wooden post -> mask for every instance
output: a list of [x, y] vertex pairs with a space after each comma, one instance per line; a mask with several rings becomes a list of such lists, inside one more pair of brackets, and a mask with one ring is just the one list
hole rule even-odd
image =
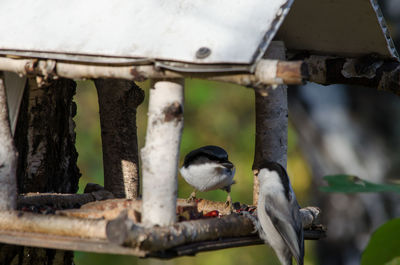
[[155, 81], [150, 91], [148, 118], [148, 122], [145, 147], [141, 151], [142, 162], [143, 188], [142, 221], [144, 225], [148, 226], [157, 224], [163, 226], [173, 224], [176, 220], [177, 180], [180, 141], [183, 127], [183, 104], [184, 100], [183, 79], [179, 79], [171, 81]]
[[17, 157], [16, 150], [13, 142], [13, 138], [11, 132], [7, 102], [5, 87], [4, 82], [1, 75], [0, 77], [0, 211], [11, 210], [16, 209], [17, 201], [17, 183], [16, 179]]
[[[286, 168], [287, 160], [287, 141], [288, 119], [287, 94], [287, 85], [280, 85], [275, 88], [269, 87], [267, 94], [266, 92], [255, 89], [256, 129], [255, 152], [253, 166], [254, 181], [253, 188], [253, 204], [256, 205], [258, 198], [259, 185], [257, 177], [258, 171], [257, 169], [259, 164], [264, 160], [276, 161]], [[264, 57], [271, 59], [285, 59], [285, 48], [283, 42], [272, 42]]]
[[113, 193], [115, 197], [132, 199], [138, 197], [140, 188], [139, 175], [139, 160], [137, 138], [136, 117], [137, 107], [144, 101], [144, 92], [132, 81], [117, 79], [97, 79], [95, 82], [98, 94], [101, 128], [103, 157], [104, 177], [104, 185], [105, 189]]

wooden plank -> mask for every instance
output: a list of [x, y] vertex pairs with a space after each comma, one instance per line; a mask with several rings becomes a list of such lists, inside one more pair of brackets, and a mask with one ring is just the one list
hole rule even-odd
[[0, 242], [9, 244], [26, 246], [47, 248], [67, 250], [83, 251], [87, 252], [104, 253], [115, 254], [132, 255], [140, 257], [144, 257], [147, 253], [142, 250], [124, 247], [111, 243], [107, 240], [101, 239], [88, 239], [76, 237], [58, 236], [44, 234], [25, 232], [12, 231], [0, 230]]

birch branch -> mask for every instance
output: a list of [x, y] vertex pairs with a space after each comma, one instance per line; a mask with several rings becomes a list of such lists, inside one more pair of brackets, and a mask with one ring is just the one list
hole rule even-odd
[[11, 210], [16, 209], [17, 204], [16, 200], [17, 196], [17, 178], [16, 174], [17, 166], [17, 155], [12, 136], [11, 132], [7, 102], [6, 92], [4, 83], [1, 74], [0, 77], [0, 210]]
[[51, 60], [23, 59], [13, 59], [4, 57], [0, 57], [0, 70], [15, 72], [21, 75], [36, 75], [43, 76], [47, 78], [55, 78], [62, 77], [72, 79], [98, 79], [102, 78], [123, 79], [141, 82], [147, 79], [166, 79], [189, 78], [199, 78], [238, 84], [245, 86], [254, 86], [262, 84], [301, 84], [307, 77], [307, 68], [301, 61], [291, 62], [275, 60], [261, 60], [257, 66], [254, 74], [238, 73], [225, 73], [205, 72], [201, 73], [189, 72], [183, 72], [161, 69], [153, 65], [116, 66], [104, 65], [94, 65], [64, 62], [58, 62]]
[[24, 75], [37, 75], [52, 78], [62, 77], [72, 79], [83, 79], [116, 78], [137, 81], [141, 82], [151, 78], [160, 79], [193, 78], [198, 78], [233, 83], [245, 86], [254, 87], [261, 85], [302, 84], [305, 80], [325, 85], [330, 84], [347, 84], [374, 87], [400, 95], [400, 62], [392, 60], [383, 60], [372, 55], [360, 58], [347, 58], [320, 56], [313, 56], [305, 57], [298, 61], [288, 61], [265, 59], [260, 60], [255, 67], [255, 73], [237, 73], [205, 72], [201, 73], [189, 72], [183, 72], [161, 69], [153, 65], [116, 66], [104, 65], [93, 65], [80, 63], [58, 62], [51, 60], [25, 59], [13, 59], [5, 57], [0, 57], [0, 71], [9, 71]]
[[183, 103], [184, 99], [183, 84], [183, 80], [175, 80], [173, 81], [156, 81], [150, 91], [148, 117], [148, 123], [146, 135], [145, 146], [141, 151], [141, 155], [143, 166], [142, 170], [143, 182], [143, 223], [149, 225], [168, 225], [173, 224], [176, 220], [177, 182], [179, 151], [181, 137], [183, 126]]

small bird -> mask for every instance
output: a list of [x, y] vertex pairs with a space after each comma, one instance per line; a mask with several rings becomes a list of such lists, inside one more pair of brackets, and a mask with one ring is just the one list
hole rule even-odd
[[275, 162], [266, 161], [260, 164], [258, 176], [260, 185], [257, 209], [258, 222], [261, 226], [260, 237], [273, 248], [282, 265], [292, 265], [292, 256], [294, 257], [298, 265], [303, 265], [304, 255], [304, 241], [302, 223], [300, 215], [300, 208], [295, 195], [291, 186], [289, 178], [285, 169], [280, 164]]
[[228, 159], [228, 153], [222, 148], [217, 146], [209, 145], [194, 150], [190, 152], [185, 156], [184, 163], [180, 171], [181, 174], [188, 184], [195, 188], [188, 200], [193, 200], [196, 196], [196, 191], [207, 191], [219, 189], [225, 190], [228, 194], [227, 199], [227, 205], [232, 206], [232, 201], [230, 196], [231, 186], [234, 182], [233, 179], [235, 172], [235, 167]]

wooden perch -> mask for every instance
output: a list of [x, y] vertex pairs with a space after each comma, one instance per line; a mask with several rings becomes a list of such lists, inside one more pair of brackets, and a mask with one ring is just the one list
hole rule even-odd
[[[139, 220], [138, 214], [140, 215], [142, 210], [141, 208], [142, 200], [120, 199], [107, 199], [110, 193], [105, 190], [106, 194], [99, 193], [94, 197], [94, 193], [88, 194], [30, 194], [22, 196], [20, 195], [18, 199], [18, 206], [41, 205], [53, 205], [65, 208], [64, 206], [76, 205], [81, 206], [80, 209], [70, 209], [57, 211], [58, 214], [72, 217], [85, 218], [102, 219], [111, 220], [117, 218], [122, 211], [127, 211], [128, 217], [135, 221]], [[212, 211], [218, 211], [220, 215], [226, 215], [230, 214], [230, 208], [223, 202], [200, 199], [195, 203], [191, 203], [188, 205], [194, 205], [197, 212], [205, 214]], [[308, 228], [314, 225], [321, 211], [316, 207], [309, 206], [301, 209], [300, 211], [304, 228]], [[177, 199], [177, 213], [179, 213], [179, 208], [188, 206], [186, 199]], [[250, 204], [249, 206], [240, 203], [240, 207], [247, 208], [256, 208]], [[91, 201], [85, 204], [81, 204], [87, 201]]]
[[[271, 88], [266, 91], [255, 89], [255, 103], [256, 123], [255, 146], [254, 160], [252, 168], [254, 176], [253, 179], [253, 204], [256, 205], [257, 203], [259, 191], [258, 174], [259, 165], [264, 161], [276, 161], [286, 168], [287, 160], [287, 144], [288, 122], [287, 88], [285, 85], [280, 85], [275, 88]], [[285, 48], [283, 42], [272, 42], [264, 55], [266, 58], [281, 59], [281, 60], [285, 59]]]
[[12, 210], [16, 209], [17, 204], [16, 200], [17, 194], [17, 178], [16, 174], [17, 166], [17, 155], [10, 127], [9, 116], [6, 93], [4, 82], [0, 74], [0, 210]]
[[15, 231], [37, 233], [84, 238], [106, 238], [105, 231], [106, 221], [104, 220], [81, 219], [54, 215], [47, 215], [16, 211], [0, 211], [0, 226], [1, 230]]
[[384, 60], [372, 55], [361, 58], [344, 58], [312, 55], [308, 57], [295, 57], [300, 61], [288, 61], [265, 59], [260, 60], [255, 67], [255, 73], [221, 72], [205, 72], [197, 73], [188, 71], [182, 72], [159, 68], [154, 65], [141, 65], [125, 66], [117, 65], [113, 66], [100, 64], [92, 65], [80, 63], [62, 62], [51, 60], [27, 59], [13, 59], [5, 57], [0, 57], [0, 71], [9, 71], [24, 75], [36, 75], [46, 78], [56, 78], [61, 77], [73, 79], [85, 79], [114, 78], [138, 81], [143, 81], [150, 78], [163, 79], [188, 78], [199, 78], [232, 83], [252, 87], [263, 85], [296, 84], [301, 85], [305, 80], [325, 85], [332, 84], [347, 84], [374, 87], [400, 95], [400, 62], [393, 60]]
[[[137, 224], [138, 220], [131, 220], [130, 216], [126, 214], [126, 209], [130, 210], [135, 209], [140, 212], [141, 200], [114, 199], [95, 202], [82, 206], [83, 213], [95, 212], [124, 213], [108, 223], [110, 236], [113, 241], [108, 241], [106, 231], [107, 221], [100, 216], [93, 220], [84, 215], [79, 218], [55, 215], [36, 214], [18, 211], [12, 212], [0, 211], [0, 242], [22, 245], [51, 248], [91, 251], [108, 253], [137, 255], [142, 257], [149, 256], [168, 258], [183, 255], [190, 255], [203, 251], [264, 243], [253, 232], [253, 224], [247, 217], [235, 214], [217, 218], [202, 219], [177, 223], [170, 226], [162, 227], [157, 226], [150, 228]], [[308, 207], [300, 210], [307, 239], [318, 239], [324, 236], [324, 231], [314, 225], [319, 213], [319, 209], [314, 207]], [[207, 212], [218, 209], [222, 211], [226, 208], [225, 203], [202, 200], [197, 205], [199, 211]], [[42, 202], [44, 198], [49, 202], [56, 197], [63, 198], [73, 202], [72, 196], [56, 195], [44, 196], [38, 195], [36, 196], [27, 196], [34, 202]], [[184, 199], [179, 199], [177, 210], [188, 205]], [[130, 247], [117, 246], [111, 242], [123, 242]]]
[[184, 81], [178, 79], [167, 81], [155, 81], [150, 91], [149, 99], [148, 122], [145, 145], [141, 151], [143, 184], [143, 218], [142, 222], [147, 225], [168, 225], [173, 224], [176, 220], [176, 208], [178, 181], [178, 168], [180, 144], [183, 127], [184, 90], [183, 89]]
[[104, 185], [105, 189], [113, 193], [115, 197], [132, 199], [138, 197], [140, 184], [139, 181], [139, 160], [137, 139], [136, 116], [136, 109], [144, 101], [144, 92], [132, 81], [117, 79], [96, 79], [95, 82], [98, 94], [102, 141], [104, 173]]
[[4, 57], [0, 57], [0, 70], [11, 71], [23, 75], [35, 75], [42, 76], [46, 78], [55, 78], [62, 77], [72, 79], [97, 79], [104, 78], [123, 79], [141, 82], [147, 79], [161, 79], [192, 78], [199, 78], [225, 82], [233, 83], [245, 86], [255, 86], [265, 84], [301, 84], [307, 77], [307, 67], [300, 61], [290, 62], [275, 60], [261, 60], [255, 69], [254, 74], [249, 74], [234, 72], [203, 72], [199, 73], [174, 71], [165, 69], [161, 69], [153, 65], [120, 66], [100, 65], [93, 65], [65, 62], [60, 62], [52, 60], [24, 59], [13, 59]]
[[37, 206], [50, 205], [58, 209], [71, 208], [82, 207], [80, 206], [85, 205], [90, 202], [103, 200], [110, 199], [114, 197], [112, 193], [108, 191], [104, 190], [100, 190], [89, 193], [81, 194], [69, 194], [47, 193], [30, 193], [23, 195], [19, 195], [17, 200], [18, 208], [26, 206]]
[[[198, 242], [215, 240], [225, 238], [250, 236], [256, 233], [252, 221], [248, 218], [244, 216], [235, 214], [231, 214], [220, 218], [204, 219], [181, 222], [170, 226], [146, 228], [135, 224], [124, 215], [122, 215], [118, 218], [107, 223], [106, 231], [108, 239], [112, 242], [118, 244], [152, 252], [157, 252], [163, 250], [167, 250], [182, 245]], [[306, 239], [316, 239], [323, 236], [323, 231], [307, 233], [306, 229]]]

